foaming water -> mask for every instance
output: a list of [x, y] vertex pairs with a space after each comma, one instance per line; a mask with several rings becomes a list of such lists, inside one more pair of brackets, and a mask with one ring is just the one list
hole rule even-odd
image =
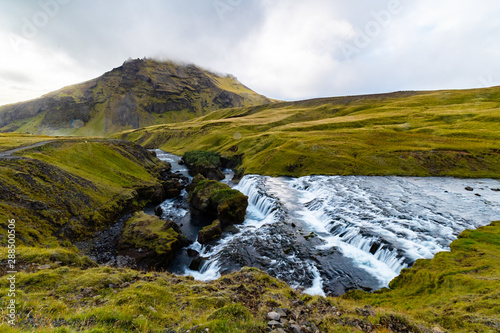
[[[469, 180], [446, 178], [361, 177], [344, 177], [310, 176], [294, 179], [289, 185], [302, 193], [301, 200], [304, 206], [304, 215], [313, 228], [326, 229], [330, 235], [320, 235], [327, 242], [322, 248], [337, 246], [341, 243], [350, 245], [375, 260], [383, 264], [393, 273], [380, 280], [387, 281], [419, 258], [431, 258], [436, 252], [449, 250], [449, 245], [461, 231], [487, 224], [500, 216], [500, 195], [495, 191], [490, 190], [498, 187], [499, 181], [489, 179]], [[354, 258], [360, 258], [359, 254], [343, 247], [343, 253]], [[473, 185], [476, 191], [466, 191], [465, 187]]]
[[411, 266], [418, 258], [431, 258], [436, 252], [449, 250], [449, 245], [463, 230], [482, 226], [500, 218], [500, 192], [491, 190], [500, 188], [500, 181], [490, 179], [465, 179], [443, 178], [338, 176], [312, 176], [293, 178], [246, 175], [235, 188], [248, 196], [248, 205], [246, 218], [243, 224], [236, 226], [238, 232], [224, 233], [220, 240], [209, 245], [193, 244], [189, 247], [197, 251], [205, 260], [198, 270], [190, 270], [189, 263], [178, 273], [190, 275], [200, 280], [212, 280], [244, 266], [258, 267], [296, 287], [305, 288], [305, 292], [316, 295], [339, 294], [351, 289], [359, 288], [373, 290], [386, 286], [402, 269]]
[[[228, 253], [234, 251], [240, 253], [250, 250], [255, 257], [244, 260], [244, 265], [253, 264], [296, 286], [306, 287], [305, 291], [311, 294], [324, 294], [325, 287], [330, 293], [338, 293], [353, 288], [376, 289], [386, 286], [402, 269], [411, 266], [418, 258], [430, 258], [438, 252], [449, 250], [449, 245], [462, 230], [488, 224], [500, 216], [500, 194], [490, 189], [500, 187], [499, 181], [490, 179], [470, 180], [447, 178], [359, 177], [313, 176], [298, 178], [276, 178], [251, 175], [244, 177], [237, 188], [250, 198], [246, 222], [240, 227], [241, 233], [224, 238], [212, 248], [205, 273], [203, 268], [200, 278], [205, 279], [214, 275], [213, 270], [217, 262], [222, 270], [225, 261], [238, 258]], [[262, 245], [274, 241], [280, 251], [288, 250], [276, 238], [286, 238], [296, 243], [290, 256], [283, 256], [272, 250], [261, 251]], [[295, 234], [274, 234], [275, 228], [269, 228], [268, 224], [285, 225], [296, 224]], [[338, 257], [334, 256], [329, 261], [328, 253], [343, 256], [342, 265], [337, 265]], [[275, 262], [267, 266], [263, 265], [264, 256]], [[347, 287], [341, 280], [346, 277], [354, 282]], [[475, 187], [475, 191], [464, 190], [468, 186]], [[288, 271], [295, 268], [300, 273]], [[246, 247], [243, 251], [235, 248]]]

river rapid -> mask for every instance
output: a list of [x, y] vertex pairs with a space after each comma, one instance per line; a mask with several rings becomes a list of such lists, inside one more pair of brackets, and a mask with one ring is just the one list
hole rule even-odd
[[[426, 177], [309, 176], [297, 178], [247, 175], [235, 186], [230, 180], [233, 174], [227, 169], [226, 183], [250, 197], [245, 222], [226, 230], [220, 240], [203, 246], [195, 241], [198, 231], [209, 222], [198, 216], [191, 216], [186, 200], [186, 193], [162, 203], [163, 217], [172, 219], [180, 225], [183, 232], [194, 242], [179, 255], [168, 270], [177, 274], [189, 275], [201, 280], [210, 280], [245, 266], [257, 267], [310, 294], [328, 295], [340, 295], [351, 289], [375, 290], [386, 286], [404, 268], [410, 267], [418, 258], [432, 258], [437, 252], [449, 250], [449, 245], [463, 230], [482, 226], [500, 218], [500, 181], [491, 179], [465, 179]], [[188, 175], [188, 169], [176, 163], [181, 158], [156, 149], [157, 157], [171, 163], [173, 171]], [[194, 259], [187, 254], [197, 251], [202, 259], [196, 270], [188, 268]]]

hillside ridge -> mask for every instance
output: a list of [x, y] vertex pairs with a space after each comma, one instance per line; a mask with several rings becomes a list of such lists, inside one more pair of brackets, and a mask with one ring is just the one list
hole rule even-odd
[[500, 156], [497, 143], [500, 139], [499, 113], [500, 107], [500, 87], [478, 89], [408, 92], [313, 99], [304, 101], [280, 102], [257, 106], [222, 109], [183, 123], [159, 125], [115, 134], [116, 138], [129, 140], [149, 148], [158, 148], [180, 155], [190, 150], [210, 150], [229, 156], [243, 154], [241, 173], [277, 176], [301, 176], [318, 174], [331, 175], [352, 175], [447, 176], [481, 178], [500, 178]]
[[243, 85], [232, 75], [224, 76], [210, 72], [194, 65], [182, 65], [171, 62], [164, 62], [148, 59], [137, 59], [128, 61], [97, 78], [52, 92], [33, 100], [8, 105], [0, 106], [0, 132], [12, 132], [55, 135], [105, 136], [126, 129], [133, 129], [156, 124], [185, 121], [221, 108], [245, 106], [270, 103], [269, 99], [256, 93]]

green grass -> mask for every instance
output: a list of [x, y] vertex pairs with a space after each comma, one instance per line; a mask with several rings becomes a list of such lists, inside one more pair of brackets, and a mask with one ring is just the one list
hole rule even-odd
[[[371, 294], [359, 291], [349, 293], [340, 298], [312, 296], [293, 290], [284, 283], [254, 268], [246, 268], [211, 282], [194, 281], [191, 277], [177, 276], [163, 272], [146, 272], [89, 265], [89, 260], [68, 249], [45, 249], [38, 256], [35, 249], [22, 247], [17, 249], [23, 272], [16, 276], [18, 325], [9, 329], [5, 323], [0, 323], [0, 330], [8, 332], [122, 332], [126, 331], [163, 332], [171, 330], [175, 332], [204, 332], [207, 327], [210, 332], [264, 332], [267, 325], [266, 313], [277, 307], [288, 308], [297, 314], [301, 323], [312, 323], [324, 332], [359, 332], [356, 326], [372, 325], [376, 332], [391, 332], [406, 327], [403, 331], [428, 332], [433, 329], [451, 332], [496, 332], [500, 324], [499, 292], [500, 288], [500, 222], [493, 222], [491, 225], [463, 232], [458, 240], [452, 243], [451, 252], [443, 252], [428, 260], [419, 260], [412, 268], [404, 270], [401, 275], [392, 281], [391, 288]], [[5, 305], [9, 284], [4, 275], [0, 280], [0, 307]], [[51, 267], [40, 270], [35, 267], [44, 263]], [[5, 260], [7, 251], [1, 250], [0, 260]], [[367, 308], [371, 313], [368, 317], [362, 314]]]
[[319, 99], [307, 101], [277, 103], [261, 106], [219, 110], [202, 117], [184, 123], [155, 126], [125, 132], [115, 136], [135, 142], [149, 148], [160, 148], [173, 153], [181, 154], [190, 150], [200, 150], [215, 151], [223, 155], [244, 154], [242, 167], [246, 173], [299, 176], [314, 174], [345, 175], [455, 176], [460, 177], [500, 177], [500, 158], [498, 143], [500, 139], [500, 87], [484, 89], [404, 93]]
[[199, 166], [212, 168], [220, 166], [220, 155], [212, 152], [203, 151], [199, 151], [195, 150], [196, 151], [190, 151], [186, 152], [183, 156], [183, 160], [189, 165], [194, 166]]
[[54, 140], [54, 137], [48, 136], [37, 136], [28, 134], [12, 133], [0, 133], [0, 152], [22, 147], [31, 145], [40, 142]]
[[[167, 166], [155, 158], [144, 149], [127, 143], [114, 141], [73, 139], [54, 141], [42, 146], [31, 148], [14, 153], [22, 159], [0, 159], [0, 184], [2, 188], [0, 207], [0, 226], [5, 227], [8, 219], [16, 219], [17, 227], [17, 240], [19, 244], [51, 246], [68, 245], [68, 238], [75, 239], [86, 235], [115, 221], [123, 211], [137, 209], [153, 196], [161, 187], [159, 172]], [[2, 234], [0, 238], [0, 244], [6, 243], [6, 236]], [[44, 137], [38, 141], [45, 141]]]

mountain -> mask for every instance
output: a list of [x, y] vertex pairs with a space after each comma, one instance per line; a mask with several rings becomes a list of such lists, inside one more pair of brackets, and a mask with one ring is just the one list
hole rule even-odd
[[66, 87], [33, 100], [0, 107], [0, 132], [14, 132], [38, 134], [103, 136], [129, 129], [133, 129], [156, 124], [185, 121], [221, 108], [250, 106], [270, 103], [269, 99], [256, 93], [240, 83], [234, 76], [216, 74], [192, 65], [182, 65], [171, 62], [161, 62], [149, 59], [128, 60], [121, 66], [112, 70], [97, 78], [80, 84]]
[[219, 110], [184, 123], [160, 125], [116, 134], [116, 138], [131, 140], [147, 148], [161, 148], [172, 153], [181, 154], [190, 150], [212, 150], [227, 156], [242, 156], [241, 172], [248, 174], [299, 176], [315, 174], [336, 175], [380, 175], [425, 176], [487, 177], [500, 178], [500, 156], [499, 152], [500, 132], [500, 86], [483, 89], [399, 92], [385, 94], [324, 98], [303, 101], [271, 103], [266, 105]]

